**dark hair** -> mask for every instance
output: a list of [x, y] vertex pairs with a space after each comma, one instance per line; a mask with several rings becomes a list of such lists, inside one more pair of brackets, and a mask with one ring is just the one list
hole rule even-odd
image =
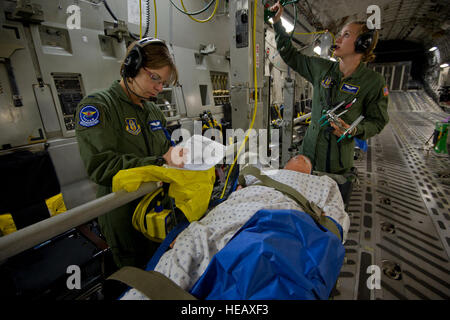
[[[362, 62], [371, 62], [375, 60], [376, 56], [373, 52], [377, 44], [379, 38], [379, 34], [378, 30], [374, 30], [373, 40], [370, 46], [367, 51], [363, 53]], [[352, 21], [348, 23], [345, 25], [349, 25], [353, 24], [361, 26], [360, 27], [360, 31], [358, 35], [358, 36], [367, 32], [371, 32], [372, 30], [369, 29], [365, 21]]]
[[[178, 72], [171, 55], [166, 45], [159, 43], [155, 43], [153, 44], [149, 44], [142, 48], [145, 58], [144, 63], [145, 67], [153, 69], [159, 69], [164, 67], [169, 66], [171, 70], [171, 74], [170, 83], [175, 85], [178, 81]], [[127, 52], [125, 58], [129, 55], [131, 50], [133, 49], [137, 42], [138, 41], [133, 41], [128, 47]], [[120, 69], [120, 74], [122, 74], [124, 67], [124, 62], [122, 62]]]

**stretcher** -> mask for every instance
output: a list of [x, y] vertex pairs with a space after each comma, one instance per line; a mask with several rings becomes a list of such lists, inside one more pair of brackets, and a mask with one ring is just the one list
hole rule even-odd
[[[140, 272], [128, 267], [134, 281], [128, 282], [122, 278], [113, 276], [112, 278], [130, 284], [130, 288], [121, 296], [120, 300], [157, 299], [174, 299], [179, 298], [176, 292], [184, 294], [186, 298], [211, 299], [327, 299], [338, 277], [345, 253], [343, 246], [349, 226], [349, 220], [336, 182], [327, 176], [315, 176], [288, 170], [267, 171], [261, 170], [262, 174], [296, 191], [321, 212], [317, 219], [291, 196], [272, 187], [265, 186], [259, 179], [251, 175], [245, 176], [246, 187], [231, 194], [228, 199], [210, 211], [206, 216], [183, 227], [172, 249], [166, 251], [172, 231], [147, 266], [145, 276], [155, 277], [153, 289], [151, 284], [144, 288], [139, 284], [145, 283], [135, 275]], [[163, 296], [159, 295], [163, 290], [155, 290], [157, 282], [162, 287], [175, 289]], [[324, 220], [330, 222], [328, 229], [322, 225]], [[330, 232], [333, 225], [338, 232]]]

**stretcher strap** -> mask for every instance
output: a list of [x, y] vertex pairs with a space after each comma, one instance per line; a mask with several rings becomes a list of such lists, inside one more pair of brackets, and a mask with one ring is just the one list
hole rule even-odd
[[335, 223], [322, 214], [322, 210], [314, 203], [307, 200], [301, 193], [289, 186], [272, 179], [268, 176], [261, 173], [260, 169], [250, 165], [244, 167], [239, 177], [239, 181], [241, 185], [245, 186], [245, 175], [251, 175], [260, 180], [262, 184], [266, 186], [271, 187], [285, 194], [291, 198], [299, 204], [308, 215], [318, 224], [324, 227], [333, 233], [342, 241], [342, 238], [338, 228]]
[[129, 266], [127, 266], [122, 268], [106, 279], [109, 280], [115, 280], [120, 281], [138, 290], [147, 296], [150, 300], [197, 300], [197, 299], [161, 273], [154, 271], [145, 271], [141, 269]]
[[178, 235], [180, 233], [189, 225], [189, 222], [183, 222], [176, 225], [173, 230], [171, 230], [164, 240], [160, 245], [156, 251], [147, 265], [146, 270], [154, 270], [154, 269], [162, 256], [167, 250], [168, 249], [170, 245]]

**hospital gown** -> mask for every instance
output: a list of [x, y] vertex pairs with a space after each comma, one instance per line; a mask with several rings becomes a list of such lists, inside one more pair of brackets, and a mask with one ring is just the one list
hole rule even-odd
[[[254, 184], [260, 182], [255, 178], [251, 176], [246, 176], [247, 187], [232, 193], [227, 200], [217, 206], [199, 221], [192, 222], [178, 237], [174, 246], [163, 255], [154, 270], [163, 274], [172, 280], [183, 289], [189, 291], [206, 269], [213, 256], [222, 249], [238, 230], [258, 211], [262, 209], [288, 209], [304, 211], [295, 200], [272, 188]], [[278, 170], [276, 174], [269, 175], [270, 177], [295, 189], [307, 199], [322, 209], [325, 215], [329, 216], [339, 223], [343, 229], [343, 239], [345, 242], [350, 223], [348, 215], [344, 209], [344, 204], [336, 182], [327, 176], [320, 176], [309, 175], [289, 170]], [[148, 299], [145, 295], [133, 288], [124, 294], [121, 300], [131, 300]]]

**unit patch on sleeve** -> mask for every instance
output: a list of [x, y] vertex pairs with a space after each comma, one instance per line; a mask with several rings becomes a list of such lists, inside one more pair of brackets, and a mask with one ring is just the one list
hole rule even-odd
[[358, 90], [359, 92], [360, 87], [355, 85], [352, 85], [348, 83], [343, 83], [340, 89], [341, 91], [352, 94], [357, 94]]
[[79, 124], [84, 127], [92, 127], [100, 123], [99, 116], [100, 118], [100, 113], [98, 109], [94, 106], [90, 105], [86, 105], [80, 110], [79, 115], [79, 120], [80, 118]]
[[385, 96], [389, 95], [389, 92], [387, 87], [386, 85], [383, 89], [383, 95]]
[[126, 125], [126, 131], [134, 135], [138, 135], [141, 131], [141, 127], [140, 126], [135, 118], [127, 118], [125, 119]]

